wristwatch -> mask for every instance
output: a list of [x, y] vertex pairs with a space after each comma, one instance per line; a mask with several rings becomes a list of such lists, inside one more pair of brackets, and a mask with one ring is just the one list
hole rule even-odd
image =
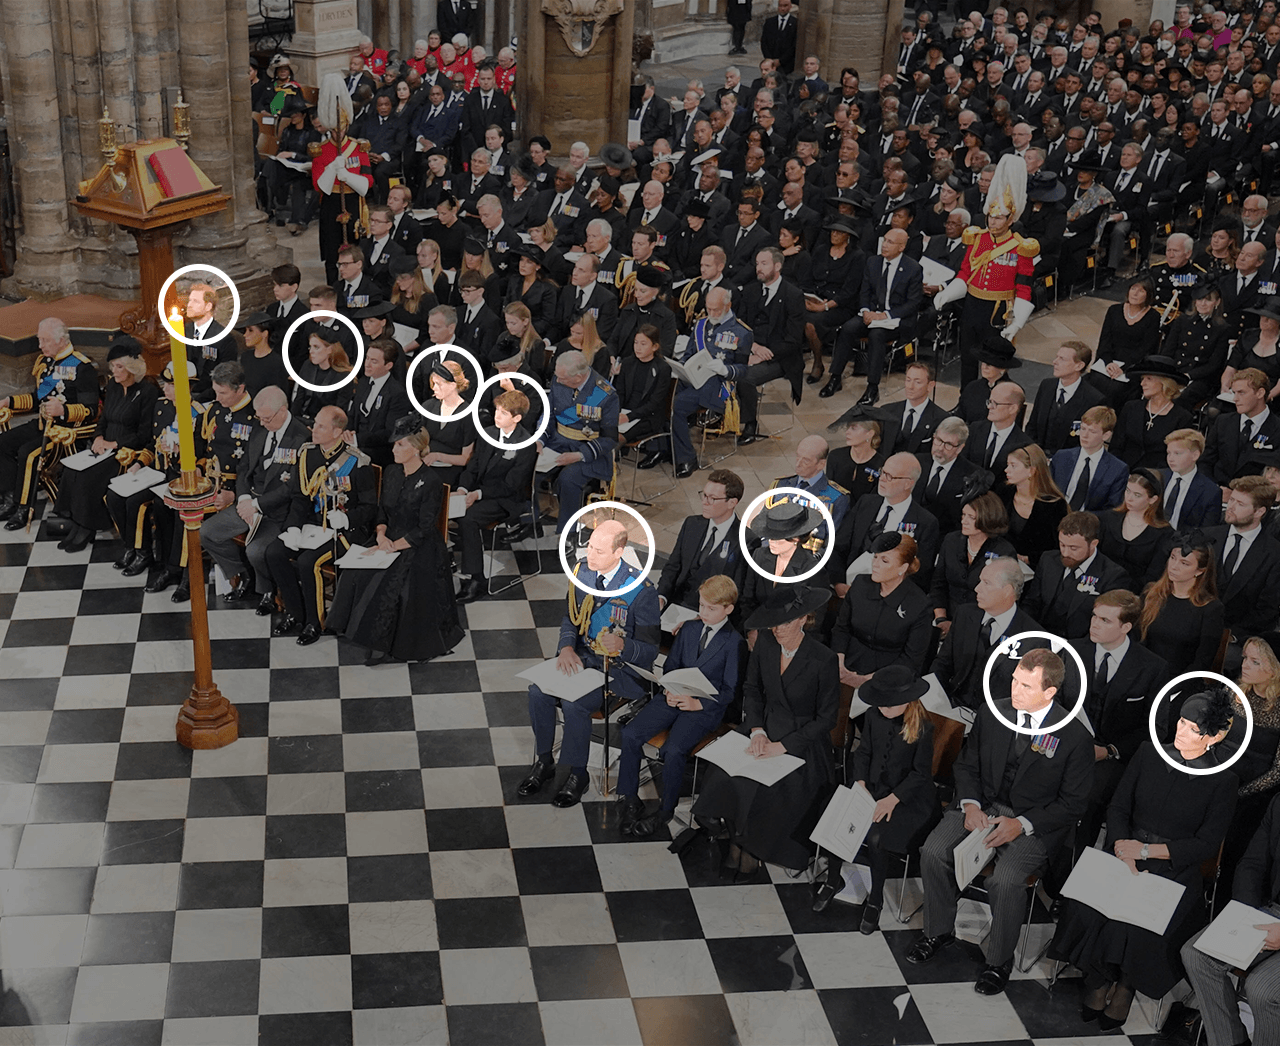
[[1144, 843], [1140, 851], [1140, 859], [1144, 860], [1148, 859], [1149, 855], [1149, 844]]

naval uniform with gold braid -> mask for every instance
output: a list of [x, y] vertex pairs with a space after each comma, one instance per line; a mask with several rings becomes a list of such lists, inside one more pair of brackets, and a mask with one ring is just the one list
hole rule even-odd
[[[610, 692], [627, 700], [638, 698], [645, 692], [640, 680], [626, 667], [629, 663], [650, 670], [657, 655], [660, 635], [660, 611], [656, 588], [647, 580], [628, 591], [603, 599], [591, 596], [571, 584], [568, 595], [568, 611], [562, 621], [557, 650], [571, 646], [587, 668], [603, 669], [604, 661], [598, 639], [602, 632], [612, 631], [625, 639], [621, 654], [610, 658], [608, 677]], [[603, 690], [599, 687], [575, 701], [560, 702], [564, 720], [559, 764], [585, 772], [588, 759], [592, 714], [602, 707]], [[554, 741], [557, 699], [542, 692], [537, 684], [528, 687], [528, 706], [537, 755], [549, 761]], [[575, 569], [575, 577], [590, 588], [610, 592], [624, 588], [640, 574], [623, 559], [607, 582], [581, 562]]]
[[1038, 241], [1011, 232], [997, 243], [988, 230], [972, 226], [964, 231], [962, 238], [967, 249], [957, 277], [967, 283], [967, 292], [961, 307], [960, 341], [961, 353], [961, 388], [979, 377], [979, 365], [976, 353], [989, 331], [1001, 332], [1012, 309], [1015, 297], [1030, 302], [1035, 258], [1039, 253]]
[[561, 530], [582, 504], [583, 491], [589, 479], [598, 479], [607, 483], [613, 478], [613, 456], [618, 444], [619, 397], [611, 384], [593, 370], [588, 370], [585, 382], [576, 390], [556, 381], [551, 384], [550, 403], [553, 423], [543, 437], [543, 445], [558, 453], [580, 453], [584, 460], [561, 467], [555, 481], [560, 507], [557, 529]]
[[[850, 507], [851, 501], [848, 490], [832, 481], [825, 471], [807, 480], [795, 475], [774, 480], [769, 489], [790, 487], [808, 491], [821, 501], [832, 515], [834, 526], [837, 532]], [[805, 549], [820, 557], [829, 537], [825, 522], [802, 544]], [[784, 502], [805, 503], [794, 495], [783, 495], [766, 500], [766, 508]]]
[[[0, 499], [7, 503], [9, 494], [23, 512], [22, 525], [26, 524], [25, 511], [34, 506], [39, 484], [38, 463], [46, 442], [66, 443], [70, 447], [90, 434], [84, 427], [96, 419], [100, 401], [97, 371], [91, 359], [68, 344], [56, 357], [40, 356], [31, 370], [36, 383], [33, 393], [13, 395], [8, 410], [0, 412], [6, 421], [10, 413], [25, 413], [40, 408], [39, 417], [0, 434]], [[62, 404], [64, 413], [56, 418], [46, 417], [45, 406], [55, 401]]]

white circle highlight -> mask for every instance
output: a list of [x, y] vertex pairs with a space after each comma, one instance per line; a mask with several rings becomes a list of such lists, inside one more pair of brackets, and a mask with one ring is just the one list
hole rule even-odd
[[413, 377], [417, 368], [425, 359], [438, 353], [452, 352], [461, 355], [475, 370], [478, 384], [483, 385], [483, 370], [474, 356], [466, 350], [452, 343], [443, 343], [418, 350], [410, 364], [405, 377], [406, 392], [411, 403], [420, 415], [443, 424], [462, 419], [474, 415], [478, 401], [478, 394], [468, 401], [464, 410], [448, 416], [432, 414], [417, 400], [413, 385]]
[[[362, 369], [365, 356], [364, 338], [349, 318], [334, 311], [326, 310], [314, 310], [297, 318], [287, 330], [282, 343], [281, 352], [286, 371], [295, 382], [304, 388], [321, 394], [342, 388], [357, 378]], [[297, 329], [305, 322], [319, 316], [334, 318], [346, 326], [354, 335], [358, 352], [357, 359], [345, 378], [340, 381], [326, 385], [313, 384], [300, 377], [294, 368], [287, 350], [291, 339]]]
[[[157, 302], [157, 308], [162, 324], [171, 336], [186, 345], [198, 347], [214, 343], [229, 335], [238, 320], [241, 309], [241, 301], [235, 284], [226, 273], [214, 266], [203, 263], [185, 265], [178, 269], [167, 278], [160, 289]], [[233, 312], [222, 334], [211, 338], [187, 338], [183, 333], [176, 331], [170, 326], [165, 310], [165, 300], [169, 290], [177, 279], [190, 272], [216, 273], [233, 295]]]
[[[580, 590], [597, 598], [608, 599], [628, 593], [643, 584], [650, 572], [655, 558], [656, 546], [654, 534], [646, 519], [632, 507], [616, 501], [599, 501], [585, 505], [572, 515], [562, 532], [558, 545], [562, 568], [572, 584]], [[648, 557], [639, 575], [622, 588], [614, 590], [600, 590], [592, 588], [577, 579], [567, 560], [565, 550], [566, 538], [573, 530], [574, 525], [586, 512], [609, 508], [622, 509], [638, 520], [648, 540]]]
[[536, 442], [545, 434], [551, 419], [551, 411], [549, 399], [546, 391], [528, 375], [513, 372], [509, 374], [496, 374], [485, 380], [480, 386], [474, 398], [474, 409], [478, 410], [478, 405], [486, 389], [506, 378], [525, 383], [532, 387], [540, 396], [543, 406], [543, 424], [533, 436], [519, 443], [501, 443], [488, 435], [484, 430], [477, 417], [476, 429], [479, 436], [490, 445], [502, 450], [520, 450]]
[[[983, 677], [984, 696], [988, 707], [997, 720], [1015, 732], [1028, 736], [1053, 733], [1077, 717], [1085, 702], [1088, 691], [1088, 679], [1081, 656], [1062, 636], [1042, 631], [1026, 631], [1008, 638], [993, 649], [986, 662]], [[1010, 722], [995, 708], [994, 699], [990, 689], [990, 674], [996, 658], [1006, 656], [1004, 649], [1027, 637], [1048, 639], [1052, 645], [1054, 641], [1061, 644], [1070, 654], [1080, 672], [1081, 682], [1081, 693], [1069, 714], [1051, 726], [1045, 725], [1029, 728]]]
[[[1217, 673], [1203, 670], [1184, 673], [1165, 684], [1152, 703], [1149, 715], [1149, 735], [1158, 754], [1169, 765], [1189, 775], [1198, 776], [1209, 776], [1228, 769], [1236, 763], [1245, 753], [1251, 740], [1254, 728], [1254, 721], [1251, 707], [1241, 688], [1234, 682]], [[1184, 681], [1201, 678], [1212, 680], [1229, 688], [1236, 696], [1243, 707], [1246, 720], [1245, 736], [1237, 752], [1220, 765], [1207, 768], [1193, 768], [1179, 764], [1170, 757], [1156, 736], [1155, 724], [1158, 707], [1173, 688]]]
[[[752, 501], [743, 515], [738, 534], [740, 546], [745, 560], [756, 573], [777, 583], [788, 584], [800, 583], [819, 573], [823, 569], [833, 553], [836, 530], [832, 515], [824, 503], [811, 492], [793, 487], [778, 487], [767, 490]], [[769, 498], [785, 494], [797, 495], [805, 502], [812, 502], [821, 515], [828, 529], [828, 538], [823, 554], [816, 565], [800, 575], [784, 576], [771, 574], [756, 563], [746, 544], [747, 522], [762, 502]]]

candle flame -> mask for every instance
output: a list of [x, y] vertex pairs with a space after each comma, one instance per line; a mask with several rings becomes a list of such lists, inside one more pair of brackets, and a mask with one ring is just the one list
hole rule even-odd
[[176, 332], [183, 329], [183, 316], [176, 303], [171, 309], [167, 321], [171, 331]]

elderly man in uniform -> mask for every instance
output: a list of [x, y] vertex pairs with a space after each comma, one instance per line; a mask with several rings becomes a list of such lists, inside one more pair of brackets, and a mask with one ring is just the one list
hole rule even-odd
[[[809, 435], [801, 440], [795, 449], [795, 474], [786, 477], [775, 479], [769, 489], [792, 487], [810, 492], [822, 502], [831, 514], [835, 527], [839, 528], [850, 507], [849, 491], [832, 481], [826, 474], [826, 463], [830, 448], [826, 439], [818, 435]], [[825, 524], [815, 531], [804, 547], [819, 557], [828, 538]], [[791, 496], [787, 496], [784, 500], [798, 500]]]
[[[574, 576], [583, 586], [608, 594], [593, 597], [571, 584], [568, 595], [568, 608], [559, 632], [557, 668], [568, 677], [586, 668], [607, 669], [610, 691], [622, 698], [638, 698], [646, 691], [628, 666], [650, 669], [658, 653], [660, 611], [656, 589], [622, 558], [629, 537], [624, 523], [610, 519], [596, 526], [586, 546], [586, 563], [575, 566]], [[588, 784], [587, 768], [592, 714], [602, 706], [603, 688], [597, 688], [577, 699], [560, 701], [564, 722], [559, 762], [570, 771], [551, 802], [563, 809], [578, 804]], [[533, 796], [556, 774], [552, 753], [555, 731], [557, 698], [533, 684], [528, 691], [530, 721], [534, 735], [536, 757], [529, 773], [516, 790], [521, 799]]]
[[619, 398], [612, 385], [593, 370], [582, 352], [571, 350], [561, 354], [555, 363], [555, 377], [550, 394], [552, 421], [539, 446], [557, 452], [555, 487], [560, 506], [557, 531], [561, 531], [581, 505], [585, 486], [595, 478], [607, 485], [613, 474], [613, 456], [618, 444]]

